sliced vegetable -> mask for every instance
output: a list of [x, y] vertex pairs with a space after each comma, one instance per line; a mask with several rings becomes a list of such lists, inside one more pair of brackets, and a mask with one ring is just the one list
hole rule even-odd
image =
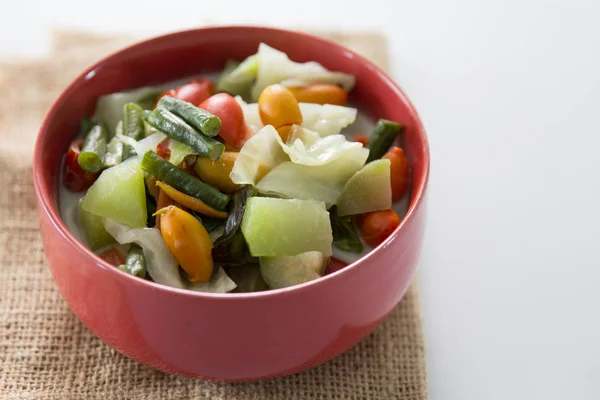
[[221, 128], [221, 120], [216, 116], [188, 102], [177, 99], [170, 96], [163, 96], [158, 103], [158, 107], [162, 107], [181, 118], [190, 125], [197, 129], [204, 134], [211, 137], [216, 136]]
[[276, 130], [271, 126], [266, 126], [255, 134], [244, 144], [237, 157], [230, 175], [232, 182], [236, 184], [251, 184], [253, 185], [266, 175], [269, 171], [282, 162], [289, 160], [289, 158], [280, 145], [281, 140]]
[[267, 290], [268, 288], [262, 276], [260, 266], [259, 264], [247, 264], [228, 269], [229, 277], [236, 283], [237, 287], [235, 291], [240, 293], [249, 292], [255, 292]]
[[321, 104], [330, 104], [342, 106], [347, 102], [348, 96], [348, 92], [339, 86], [334, 84], [319, 83], [309, 84], [309, 85], [293, 87], [289, 88], [298, 102]]
[[[327, 104], [323, 105], [299, 102], [299, 106], [302, 116], [302, 126], [313, 131], [317, 132], [322, 136], [327, 136], [341, 133], [342, 129], [350, 125], [356, 120], [357, 114], [357, 110], [353, 108]], [[255, 133], [259, 131], [264, 126], [260, 117], [257, 103], [246, 103], [240, 98], [236, 96], [236, 100], [243, 110], [245, 120], [250, 130]]]
[[144, 111], [138, 104], [134, 103], [128, 103], [123, 106], [123, 135], [132, 138], [137, 141], [145, 137], [144, 126]]
[[82, 205], [83, 209], [95, 215], [111, 219], [123, 224], [134, 227], [145, 227], [147, 218], [144, 177], [139, 158], [135, 157], [102, 172], [99, 178], [89, 189], [84, 197]]
[[339, 72], [330, 72], [317, 62], [297, 63], [290, 60], [286, 54], [263, 43], [260, 43], [258, 51], [258, 69], [256, 75], [256, 80], [252, 88], [251, 94], [254, 99], [258, 99], [259, 95], [267, 86], [277, 83], [282, 83], [286, 84], [286, 80], [294, 79], [290, 86], [298, 86], [298, 82], [307, 83], [326, 83], [341, 84], [345, 90], [351, 90], [355, 83], [355, 78], [351, 75]]
[[198, 179], [190, 175], [168, 162], [164, 160], [152, 151], [149, 151], [144, 154], [141, 164], [142, 169], [162, 181], [188, 195], [199, 199], [208, 205], [219, 210], [223, 210], [229, 201], [229, 196], [222, 193], [212, 186], [202, 182]]
[[321, 138], [318, 133], [309, 130], [295, 125], [291, 131], [286, 145], [280, 142], [281, 147], [289, 156], [291, 161], [298, 164], [309, 165], [313, 166], [326, 164], [335, 160], [341, 157], [346, 157], [348, 153], [364, 154], [365, 158], [368, 154], [368, 150], [362, 148], [360, 143], [348, 141], [344, 135], [333, 135]]
[[394, 147], [382, 157], [390, 160], [390, 174], [391, 182], [392, 200], [396, 201], [402, 198], [408, 187], [410, 179], [408, 161], [402, 149], [398, 147]]
[[82, 169], [78, 162], [81, 148], [83, 144], [83, 140], [74, 140], [70, 144], [64, 159], [63, 170], [63, 184], [69, 191], [76, 192], [80, 192], [85, 190], [91, 186], [99, 176], [99, 173], [89, 173]]
[[381, 158], [390, 148], [399, 134], [403, 131], [403, 126], [395, 122], [383, 119], [380, 119], [374, 129], [369, 139], [368, 147], [370, 151], [369, 157], [367, 161], [368, 162]]
[[282, 288], [296, 285], [317, 279], [323, 275], [325, 267], [329, 259], [319, 252], [315, 251], [310, 251], [293, 256], [271, 257], [260, 257], [260, 269], [264, 280], [269, 287], [273, 289]]
[[332, 234], [329, 220], [329, 216], [324, 203], [311, 200], [289, 199], [291, 200], [259, 197], [251, 197], [247, 202], [246, 209], [241, 226], [242, 231], [252, 255], [256, 257], [272, 257], [296, 255], [308, 251], [318, 251], [327, 256], [331, 255]]
[[201, 180], [216, 187], [226, 193], [234, 193], [239, 187], [239, 185], [233, 183], [230, 177], [232, 171], [236, 160], [239, 153], [235, 152], [225, 151], [219, 160], [213, 161], [205, 157], [198, 158], [195, 163], [194, 168]]
[[101, 258], [110, 264], [116, 267], [120, 266], [124, 261], [124, 258], [120, 251], [113, 247], [110, 248], [102, 251], [97, 255]]
[[165, 92], [160, 95], [159, 100], [164, 96], [170, 96], [183, 101], [191, 103], [195, 105], [199, 104], [214, 94], [214, 87], [211, 81], [205, 78], [198, 78], [176, 88]]
[[341, 133], [342, 129], [350, 125], [356, 120], [357, 112], [356, 108], [345, 107], [328, 104], [323, 105], [307, 103], [299, 103], [303, 118], [302, 126], [306, 128], [317, 132], [322, 136], [327, 136]]
[[216, 140], [205, 136], [198, 132], [179, 117], [163, 108], [156, 108], [150, 115], [148, 119], [148, 123], [173, 139], [177, 140], [187, 145], [191, 148], [198, 154], [209, 157], [214, 160], [219, 159], [224, 150], [224, 145]]
[[358, 145], [343, 152], [341, 156], [330, 162], [320, 165], [307, 166], [292, 162], [285, 162], [278, 165], [263, 177], [256, 185], [259, 192], [263, 194], [289, 198], [295, 198], [308, 200], [312, 199], [325, 202], [327, 207], [334, 205], [337, 201], [347, 181], [363, 166], [368, 154], [367, 150]]
[[247, 96], [249, 93], [256, 77], [258, 69], [258, 55], [251, 55], [242, 62], [238, 64], [230, 61], [226, 64], [225, 68], [217, 83], [217, 91], [222, 92], [226, 92], [234, 96], [236, 95]]
[[297, 101], [293, 94], [289, 89], [277, 84], [273, 84], [265, 88], [260, 95], [258, 102], [259, 113], [261, 120], [264, 125], [271, 125], [276, 128], [282, 127], [286, 125], [302, 124], [302, 115]]
[[248, 199], [254, 194], [254, 190], [252, 186], [247, 185], [239, 189], [234, 195], [232, 201], [232, 207], [231, 212], [226, 222], [223, 234], [214, 243], [213, 256], [216, 262], [231, 264], [232, 263], [239, 263], [244, 257], [246, 249], [246, 244], [240, 229], [245, 212]]
[[105, 230], [103, 223], [103, 218], [95, 215], [83, 209], [82, 205], [83, 199], [78, 200], [78, 209], [80, 221], [82, 225], [86, 239], [90, 248], [94, 251], [101, 248], [109, 245], [115, 243], [115, 241], [111, 235]]
[[207, 99], [198, 106], [210, 113], [215, 115], [221, 120], [221, 128], [218, 134], [229, 145], [237, 149], [241, 148], [245, 142], [249, 137], [249, 132], [244, 119], [244, 114], [239, 104], [233, 97], [226, 93], [219, 93]]
[[222, 267], [217, 267], [213, 273], [210, 279], [207, 283], [188, 283], [186, 287], [190, 290], [202, 292], [213, 293], [226, 293], [236, 289], [236, 284], [227, 274]]
[[167, 246], [179, 264], [186, 272], [191, 282], [208, 282], [213, 272], [213, 260], [211, 254], [213, 244], [208, 233], [201, 223], [193, 216], [177, 207], [172, 206], [158, 211], [161, 222], [160, 227], [161, 234]]
[[228, 215], [226, 212], [217, 210], [209, 206], [197, 198], [192, 197], [181, 192], [169, 185], [161, 181], [157, 181], [156, 184], [165, 194], [178, 203], [185, 207], [205, 215], [216, 218], [225, 219]]
[[121, 244], [136, 243], [142, 247], [146, 264], [147, 271], [151, 278], [157, 283], [178, 288], [185, 288], [185, 285], [179, 273], [179, 267], [176, 260], [170, 252], [158, 229], [154, 228], [132, 228], [108, 219], [104, 219], [104, 228]]
[[361, 215], [357, 218], [357, 224], [363, 239], [368, 245], [375, 247], [382, 243], [400, 224], [401, 220], [397, 213], [392, 209], [387, 210], [377, 211], [368, 213]]
[[354, 226], [350, 217], [340, 217], [337, 212], [337, 207], [332, 207], [330, 211], [330, 219], [332, 230], [334, 246], [342, 250], [360, 254], [363, 250], [363, 245], [356, 232]]
[[353, 176], [348, 180], [337, 202], [338, 213], [341, 216], [361, 214], [373, 211], [383, 210], [391, 208], [392, 204], [392, 195], [390, 183], [390, 161], [387, 159], [380, 159], [367, 164]]
[[87, 134], [82, 147], [78, 158], [78, 162], [82, 169], [91, 173], [97, 173], [103, 168], [105, 155], [107, 150], [107, 134], [103, 127], [99, 125], [95, 125]]
[[141, 278], [145, 278], [147, 273], [146, 268], [146, 264], [142, 247], [134, 243], [130, 247], [128, 254], [125, 260], [124, 264], [120, 265], [120, 269], [133, 275]]

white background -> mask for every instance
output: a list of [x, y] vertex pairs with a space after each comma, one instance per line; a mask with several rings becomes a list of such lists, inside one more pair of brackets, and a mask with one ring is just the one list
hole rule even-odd
[[48, 49], [50, 27], [76, 27], [101, 32], [159, 33], [205, 24], [244, 23], [299, 27], [377, 29], [388, 35], [393, 75], [415, 103], [429, 133], [432, 157], [428, 229], [419, 271], [425, 329], [431, 398], [454, 400], [521, 399], [600, 399], [600, 210], [600, 4], [596, 1], [556, 1], [516, 0], [489, 2], [477, 0], [429, 1], [369, 1], [350, 6], [351, 1], [304, 0], [300, 1], [216, 1], [162, 2], [161, 7], [124, 1], [96, 1], [86, 5], [57, 0], [41, 4], [25, 1], [3, 3], [0, 13], [0, 55], [40, 56]]

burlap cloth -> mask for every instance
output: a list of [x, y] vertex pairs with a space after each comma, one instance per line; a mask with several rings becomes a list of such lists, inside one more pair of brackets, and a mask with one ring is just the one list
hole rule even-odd
[[[80, 33], [54, 32], [52, 50], [48, 58], [35, 61], [0, 61], [0, 260], [0, 399], [45, 399], [49, 398], [72, 399], [317, 399], [392, 399], [421, 400], [427, 398], [426, 373], [419, 307], [415, 284], [387, 320], [369, 337], [353, 349], [333, 360], [309, 371], [287, 377], [252, 383], [216, 383], [171, 376], [146, 367], [114, 351], [92, 334], [74, 315], [56, 289], [45, 263], [39, 232], [31, 170], [31, 155], [36, 133], [44, 114], [60, 91], [83, 69], [102, 56], [135, 40], [131, 37], [98, 37]], [[377, 34], [326, 34], [330, 37], [359, 52], [383, 66], [387, 63], [385, 41]]]

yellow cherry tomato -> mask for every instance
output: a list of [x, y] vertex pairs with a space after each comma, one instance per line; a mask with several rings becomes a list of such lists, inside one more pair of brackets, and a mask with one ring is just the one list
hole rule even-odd
[[287, 125], [302, 124], [302, 115], [299, 107], [298, 102], [292, 92], [288, 89], [278, 84], [273, 84], [264, 89], [259, 97], [258, 104], [260, 118], [264, 125], [272, 125], [275, 129]]
[[212, 253], [213, 243], [208, 233], [200, 221], [190, 214], [174, 206], [170, 206], [157, 212], [158, 216], [161, 220], [160, 225], [161, 234], [168, 248], [178, 263], [188, 275], [191, 282], [198, 283], [208, 282], [213, 272], [213, 264]]

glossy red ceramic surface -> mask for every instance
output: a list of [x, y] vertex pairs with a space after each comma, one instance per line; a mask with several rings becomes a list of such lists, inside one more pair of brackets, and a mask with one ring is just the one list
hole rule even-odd
[[[152, 367], [174, 374], [223, 380], [250, 380], [287, 374], [313, 367], [351, 348], [375, 329], [404, 295], [411, 279], [421, 246], [425, 213], [425, 191], [429, 168], [428, 144], [422, 125], [413, 107], [397, 85], [380, 69], [367, 60], [347, 49], [331, 42], [308, 34], [259, 27], [221, 27], [187, 31], [160, 37], [132, 46], [100, 61], [75, 79], [54, 103], [42, 125], [35, 148], [34, 169], [42, 236], [49, 266], [60, 291], [80, 320], [106, 343], [124, 354]], [[57, 192], [60, 160], [76, 132], [81, 118], [92, 113], [99, 95], [221, 69], [228, 58], [242, 59], [255, 52], [260, 41], [284, 51], [295, 61], [318, 61], [328, 68], [354, 74], [358, 81], [351, 97], [375, 118], [383, 117], [406, 124], [404, 147], [410, 161], [413, 177], [410, 210], [400, 226], [385, 242], [367, 256], [350, 266], [313, 282], [290, 288], [252, 294], [205, 294], [169, 288], [133, 277], [105, 263], [82, 245], [65, 227], [57, 210]]]

